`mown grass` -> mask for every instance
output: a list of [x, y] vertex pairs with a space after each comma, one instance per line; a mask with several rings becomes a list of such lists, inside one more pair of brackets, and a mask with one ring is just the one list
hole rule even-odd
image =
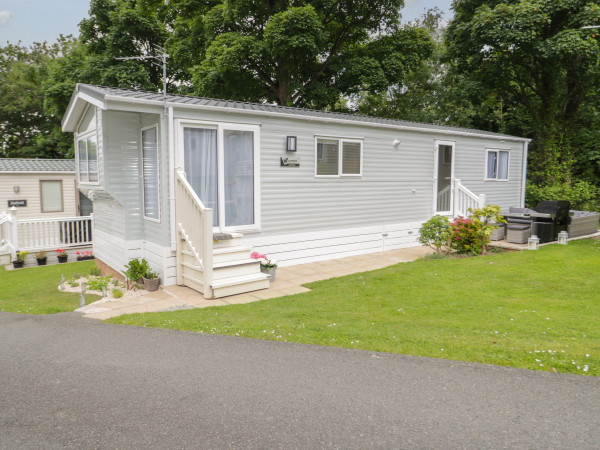
[[567, 246], [546, 246], [535, 252], [526, 251], [473, 258], [434, 260], [423, 260], [310, 284], [312, 292], [248, 304], [171, 312], [138, 314], [113, 318], [111, 323], [176, 329], [281, 341], [342, 347], [510, 366], [523, 368], [600, 376], [600, 241], [584, 240], [572, 242]]
[[[75, 272], [86, 276], [95, 261], [86, 261], [46, 266], [32, 267], [17, 270], [7, 271], [4, 267], [0, 267], [0, 311], [34, 314], [51, 314], [76, 310], [79, 306], [79, 294], [66, 293], [58, 290], [62, 273], [68, 280]], [[98, 299], [98, 296], [86, 294], [86, 305]]]

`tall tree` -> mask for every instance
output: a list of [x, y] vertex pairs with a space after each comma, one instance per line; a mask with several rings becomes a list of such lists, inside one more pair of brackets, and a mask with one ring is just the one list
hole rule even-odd
[[589, 0], [454, 0], [455, 15], [448, 28], [447, 46], [454, 73], [465, 77], [471, 84], [471, 90], [464, 93], [483, 111], [488, 111], [473, 122], [476, 126], [529, 136], [534, 139], [531, 148], [530, 173], [535, 183], [570, 183], [573, 176], [579, 176], [583, 169], [576, 164], [586, 150], [581, 145], [579, 132], [582, 128], [583, 111], [591, 108], [597, 111], [600, 83], [599, 69], [600, 51], [598, 33], [592, 30], [583, 30], [583, 26], [600, 23], [600, 6]]

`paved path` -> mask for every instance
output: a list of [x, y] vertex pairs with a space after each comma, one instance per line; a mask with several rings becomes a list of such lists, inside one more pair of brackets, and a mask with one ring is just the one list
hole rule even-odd
[[600, 378], [572, 376], [379, 353], [104, 324], [73, 313], [37, 317], [0, 312], [0, 448], [301, 448], [531, 448], [598, 448], [600, 444]]
[[156, 292], [133, 298], [125, 298], [109, 301], [105, 300], [88, 305], [77, 310], [85, 315], [85, 317], [103, 320], [125, 314], [152, 312], [175, 309], [192, 308], [197, 308], [254, 302], [267, 299], [306, 292], [310, 290], [302, 285], [312, 282], [385, 267], [402, 262], [407, 262], [423, 257], [432, 251], [427, 247], [420, 246], [396, 250], [367, 254], [326, 261], [280, 268], [277, 271], [277, 278], [267, 289], [216, 299], [207, 300], [198, 292], [189, 288], [180, 286], [169, 286]]

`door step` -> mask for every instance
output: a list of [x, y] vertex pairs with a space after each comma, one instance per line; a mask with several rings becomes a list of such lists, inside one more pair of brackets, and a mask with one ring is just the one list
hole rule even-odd
[[227, 278], [220, 280], [214, 280], [212, 285], [214, 298], [219, 298], [268, 288], [269, 284], [268, 275], [259, 272], [254, 274]]

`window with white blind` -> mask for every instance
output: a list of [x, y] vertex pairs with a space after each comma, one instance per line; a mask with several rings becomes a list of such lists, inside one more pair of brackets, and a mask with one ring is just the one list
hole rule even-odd
[[508, 180], [509, 174], [509, 151], [505, 150], [492, 150], [487, 150], [486, 175], [486, 180], [497, 180], [504, 181]]
[[80, 183], [90, 183], [95, 184], [99, 182], [98, 167], [98, 155], [96, 134], [93, 134], [86, 137], [81, 137], [78, 141], [78, 172]]
[[142, 167], [143, 189], [144, 217], [148, 219], [159, 221], [160, 217], [159, 192], [159, 172], [158, 149], [158, 125], [142, 129]]
[[316, 143], [316, 176], [321, 177], [358, 176], [362, 175], [362, 141], [357, 140], [333, 138], [317, 138]]
[[41, 213], [50, 213], [63, 212], [63, 195], [62, 180], [40, 180]]

